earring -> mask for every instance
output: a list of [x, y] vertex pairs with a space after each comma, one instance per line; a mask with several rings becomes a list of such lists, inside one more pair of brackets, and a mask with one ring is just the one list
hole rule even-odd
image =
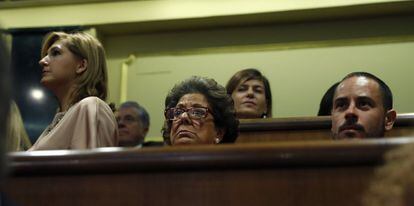
[[215, 138], [215, 142], [217, 145], [220, 141], [220, 139], [219, 138]]
[[262, 118], [267, 118], [267, 112], [265, 112], [262, 114]]

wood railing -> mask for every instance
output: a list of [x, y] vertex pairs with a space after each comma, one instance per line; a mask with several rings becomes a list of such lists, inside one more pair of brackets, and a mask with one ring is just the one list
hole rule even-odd
[[[236, 143], [255, 142], [279, 141], [284, 140], [288, 141], [299, 140], [327, 140], [331, 139], [331, 120], [329, 116], [325, 116], [323, 117], [305, 117], [283, 118], [257, 119], [253, 119], [241, 120], [239, 128], [240, 133]], [[386, 137], [397, 137], [410, 136], [414, 135], [414, 116], [413, 112], [408, 114], [399, 114], [392, 130], [386, 133]]]
[[391, 138], [389, 139], [380, 139], [345, 141], [304, 141], [276, 142], [206, 146], [149, 148], [135, 149], [108, 148], [85, 151], [46, 151], [13, 153], [9, 155], [11, 175], [5, 189], [7, 194], [20, 205], [62, 206], [71, 205], [81, 206], [86, 205], [112, 206], [117, 205], [211, 205], [241, 206], [246, 205], [330, 206], [335, 205], [339, 206], [360, 205], [360, 200], [368, 186], [375, 168], [382, 164], [382, 158], [385, 152], [395, 147], [414, 142], [412, 138]]

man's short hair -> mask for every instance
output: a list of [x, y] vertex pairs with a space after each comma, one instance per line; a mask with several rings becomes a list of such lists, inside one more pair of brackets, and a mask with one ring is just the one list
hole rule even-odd
[[132, 101], [129, 101], [122, 103], [119, 108], [119, 109], [124, 108], [135, 108], [137, 112], [137, 115], [143, 125], [144, 128], [149, 128], [150, 120], [150, 119], [149, 115], [145, 108], [140, 105], [136, 102]]
[[344, 77], [341, 81], [340, 83], [344, 82], [343, 81], [352, 77], [365, 77], [371, 79], [375, 81], [379, 84], [383, 102], [383, 106], [385, 111], [391, 110], [393, 107], [393, 96], [391, 91], [387, 84], [383, 81], [374, 75], [370, 73], [366, 72], [352, 72]]

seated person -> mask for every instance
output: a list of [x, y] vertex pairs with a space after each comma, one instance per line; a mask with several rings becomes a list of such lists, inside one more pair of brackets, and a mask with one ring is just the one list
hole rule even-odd
[[377, 169], [376, 170], [375, 175], [367, 192], [363, 200], [363, 206], [412, 206], [414, 203], [414, 177], [413, 173], [414, 169], [414, 144], [409, 144], [389, 151], [385, 156], [385, 164]]
[[6, 144], [7, 122], [10, 105], [10, 77], [9, 73], [10, 69], [10, 58], [7, 48], [6, 50], [6, 45], [2, 38], [3, 32], [0, 27], [0, 85], [0, 143], [0, 206], [7, 206], [16, 205], [11, 200], [7, 198], [3, 191], [4, 191], [6, 181], [6, 170], [7, 172], [6, 165], [7, 167], [5, 155], [6, 149]]
[[333, 102], [333, 96], [337, 86], [340, 83], [338, 82], [337, 82], [328, 89], [322, 98], [320, 104], [319, 110], [317, 116], [330, 116], [331, 114]]
[[332, 128], [331, 129], [334, 139], [355, 138], [360, 138], [383, 137], [385, 132], [391, 130], [396, 118], [396, 113], [393, 107], [393, 102], [391, 90], [389, 88], [384, 82], [377, 77], [369, 73], [363, 72], [355, 72], [349, 74], [340, 82], [335, 91], [333, 101], [332, 116], [331, 114], [332, 124]]
[[59, 104], [58, 112], [50, 125], [44, 131], [33, 146], [28, 150], [85, 149], [103, 147], [117, 146], [118, 142], [118, 133], [116, 121], [113, 113], [107, 103], [103, 101], [107, 95], [107, 69], [104, 50], [101, 44], [97, 39], [90, 35], [82, 32], [69, 33], [57, 32], [52, 32], [46, 36], [41, 52], [42, 59], [39, 62], [42, 68], [42, 77], [40, 81], [42, 85], [51, 90], [58, 100]]
[[10, 152], [17, 151], [23, 151], [29, 149], [32, 145], [29, 138], [24, 126], [19, 109], [17, 105], [14, 101], [11, 101], [10, 110], [7, 121], [6, 143], [6, 147], [7, 147], [6, 151]]
[[230, 143], [235, 141], [238, 135], [238, 121], [235, 116], [234, 107], [232, 100], [227, 94], [225, 88], [212, 79], [194, 76], [174, 86], [167, 96], [165, 102], [165, 121], [163, 130], [163, 136], [166, 144], [175, 145], [200, 144], [207, 144]]
[[128, 101], [121, 104], [118, 110], [115, 114], [118, 123], [119, 137], [119, 146], [140, 146], [144, 143], [145, 137], [149, 129], [149, 116], [146, 110], [136, 102]]
[[264, 76], [256, 69], [246, 69], [238, 72], [231, 77], [226, 86], [227, 93], [231, 96], [234, 102], [236, 112], [238, 119], [246, 119], [263, 118], [272, 117], [272, 98], [270, 86], [268, 79]]
[[[6, 150], [6, 135], [7, 131], [6, 127], [10, 105], [10, 78], [9, 74], [10, 68], [10, 58], [8, 50], [6, 48], [6, 44], [2, 37], [3, 33], [0, 26], [0, 84], [1, 82], [0, 91], [0, 149], [0, 190], [3, 185], [3, 177], [6, 171], [5, 168], [5, 158], [4, 158]], [[0, 191], [0, 206], [2, 202], [1, 190]]]

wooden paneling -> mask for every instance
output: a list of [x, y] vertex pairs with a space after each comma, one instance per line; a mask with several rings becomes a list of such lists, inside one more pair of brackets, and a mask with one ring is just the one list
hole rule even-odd
[[395, 138], [391, 139], [348, 141], [307, 141], [208, 146], [151, 148], [80, 151], [60, 151], [16, 153], [9, 155], [13, 172], [5, 191], [20, 205], [81, 205], [181, 205], [253, 205], [324, 206], [340, 205], [338, 206], [360, 205], [360, 199], [367, 187], [374, 170], [382, 161], [383, 154], [390, 149], [405, 144], [414, 142], [411, 138]]
[[[257, 142], [281, 141], [288, 140], [286, 141], [295, 140], [327, 140], [331, 139], [331, 120], [329, 116], [325, 116], [321, 117], [305, 117], [283, 118], [257, 119], [240, 120], [240, 134], [236, 143]], [[410, 136], [414, 135], [414, 114], [410, 113], [408, 114], [399, 114], [392, 130], [386, 133], [386, 137], [397, 137]]]

